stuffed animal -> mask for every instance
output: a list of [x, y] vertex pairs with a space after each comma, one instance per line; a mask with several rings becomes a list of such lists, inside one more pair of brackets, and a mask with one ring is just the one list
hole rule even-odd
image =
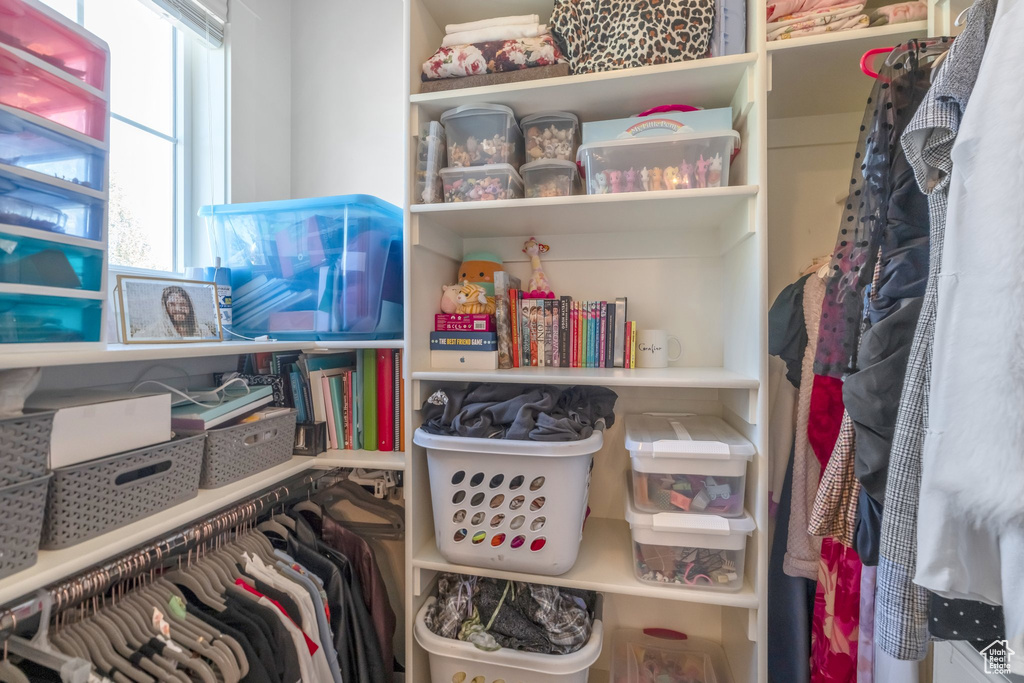
[[707, 160], [701, 155], [696, 163], [696, 186], [699, 188], [707, 188], [707, 172], [710, 164], [710, 160]]
[[625, 172], [625, 192], [634, 192], [637, 184], [637, 171], [632, 167]]
[[665, 188], [663, 180], [663, 173], [661, 168], [657, 167], [652, 167], [650, 170], [650, 190], [655, 191], [664, 190]]
[[606, 172], [599, 172], [596, 173], [592, 182], [593, 194], [603, 194], [608, 193], [608, 182]]
[[710, 165], [707, 178], [707, 187], [720, 187], [722, 179], [722, 169], [723, 161], [720, 154], [716, 154], [710, 161]]
[[454, 314], [458, 306], [458, 297], [462, 286], [457, 284], [455, 285], [446, 285], [442, 286], [442, 295], [440, 305], [441, 313], [450, 314]]
[[484, 290], [481, 286], [464, 281], [457, 296], [458, 305], [455, 311], [458, 314], [484, 314], [494, 315], [496, 308], [494, 298], [486, 296]]
[[693, 165], [688, 162], [684, 159], [679, 167], [680, 175], [680, 189], [687, 189], [693, 187]]
[[[538, 242], [534, 236], [524, 243], [523, 252], [529, 255], [532, 271], [528, 286], [529, 290], [524, 293], [524, 298], [538, 299], [555, 298], [541, 263], [540, 254], [548, 251], [549, 247]], [[597, 177], [603, 177], [603, 173], [598, 173]]]
[[609, 170], [605, 172], [608, 181], [609, 191], [612, 193], [620, 193], [623, 191], [622, 180], [622, 172], [618, 170]]
[[474, 252], [466, 255], [458, 270], [457, 281], [466, 281], [481, 286], [488, 296], [494, 296], [494, 273], [504, 270], [502, 259], [498, 256], [489, 252]]
[[650, 173], [647, 167], [643, 167], [640, 173], [642, 188], [644, 191], [648, 191], [651, 189], [650, 184]]
[[664, 168], [663, 177], [665, 188], [671, 190], [677, 189], [681, 186], [678, 168], [670, 166]]

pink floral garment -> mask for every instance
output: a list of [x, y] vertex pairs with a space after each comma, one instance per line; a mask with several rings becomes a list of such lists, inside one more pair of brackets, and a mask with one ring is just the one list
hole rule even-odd
[[861, 576], [862, 565], [856, 551], [845, 546], [831, 538], [825, 538], [822, 543], [818, 582], [812, 626], [811, 659], [811, 683], [855, 683], [857, 679]]
[[421, 77], [423, 81], [520, 70], [533, 67], [548, 66], [566, 61], [550, 34], [539, 37], [442, 47], [423, 64]]

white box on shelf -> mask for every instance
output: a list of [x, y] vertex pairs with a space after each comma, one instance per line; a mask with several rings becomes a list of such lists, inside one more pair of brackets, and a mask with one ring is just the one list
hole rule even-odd
[[498, 351], [492, 351], [435, 350], [430, 351], [431, 369], [461, 369], [484, 370], [498, 370]]
[[77, 390], [69, 392], [52, 392], [33, 395], [25, 405], [30, 408], [56, 410], [51, 437], [49, 464], [50, 469], [69, 466], [107, 456], [164, 442], [171, 438], [171, 394], [131, 394], [92, 390]]

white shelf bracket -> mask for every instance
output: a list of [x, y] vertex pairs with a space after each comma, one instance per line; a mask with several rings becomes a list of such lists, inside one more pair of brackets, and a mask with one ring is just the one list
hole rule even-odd
[[772, 90], [773, 70], [773, 54], [769, 52], [766, 55], [767, 58], [766, 63], [766, 87], [769, 94]]
[[419, 597], [431, 591], [436, 579], [438, 572], [435, 570], [431, 570], [418, 567], [413, 567], [413, 591], [415, 597]]
[[747, 637], [750, 642], [758, 643], [758, 609], [748, 609], [748, 628]]

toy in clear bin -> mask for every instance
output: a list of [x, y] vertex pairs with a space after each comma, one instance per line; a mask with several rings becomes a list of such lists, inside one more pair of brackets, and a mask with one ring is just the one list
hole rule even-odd
[[461, 106], [443, 113], [441, 119], [445, 132], [449, 167], [482, 166], [492, 164], [510, 164], [517, 170], [522, 161], [522, 134], [511, 109], [503, 105], [481, 104]]
[[711, 641], [698, 638], [692, 638], [680, 632], [662, 628], [624, 629], [615, 632], [613, 639], [612, 673], [611, 680], [615, 683], [732, 683], [731, 672], [721, 646]]
[[[743, 477], [719, 477], [687, 474], [654, 474], [634, 472], [633, 476], [638, 480], [638, 488], [636, 492], [639, 506], [643, 509], [654, 508], [659, 510], [674, 511], [697, 512], [727, 516], [736, 516], [742, 514], [745, 482]], [[641, 483], [646, 480], [646, 487]]]

